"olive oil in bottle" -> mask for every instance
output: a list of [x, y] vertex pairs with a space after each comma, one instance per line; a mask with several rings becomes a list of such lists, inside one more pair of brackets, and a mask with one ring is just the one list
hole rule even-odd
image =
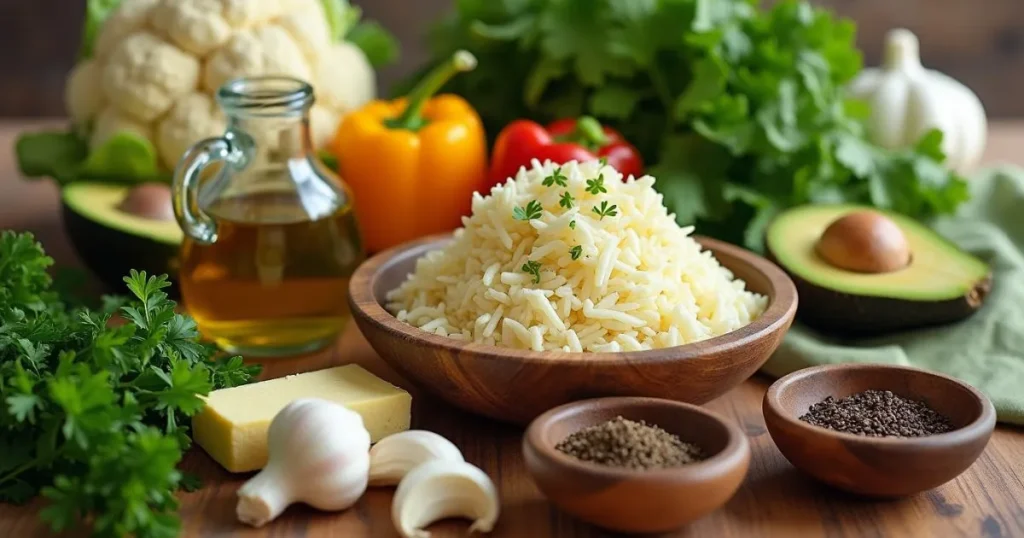
[[349, 278], [363, 258], [351, 205], [340, 206], [323, 218], [309, 220], [288, 195], [270, 192], [244, 195], [218, 200], [205, 211], [218, 222], [218, 240], [209, 246], [187, 239], [183, 249], [180, 283], [190, 312], [197, 322], [202, 333], [223, 348], [240, 353], [263, 355], [290, 354], [319, 348], [332, 342], [350, 317], [347, 301]]
[[285, 356], [317, 350], [332, 344], [348, 320], [348, 281], [364, 255], [347, 186], [318, 160], [310, 140], [309, 111], [314, 99], [312, 87], [302, 81], [285, 77], [250, 77], [229, 82], [218, 91], [218, 100], [229, 122], [224, 135], [200, 141], [184, 155], [174, 174], [174, 213], [186, 236], [181, 250], [179, 278], [184, 305], [197, 321], [200, 332], [225, 350], [251, 356]]

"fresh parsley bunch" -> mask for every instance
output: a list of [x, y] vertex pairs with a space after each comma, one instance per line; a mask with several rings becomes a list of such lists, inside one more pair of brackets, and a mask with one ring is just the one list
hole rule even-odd
[[[102, 309], [70, 308], [54, 293], [47, 269], [53, 262], [30, 234], [0, 233], [0, 488], [0, 501], [24, 502], [41, 492], [50, 502], [41, 515], [56, 531], [90, 524], [95, 536], [170, 537], [179, 533], [175, 494], [183, 477], [176, 467], [190, 442], [188, 418], [204, 406], [201, 397], [213, 389], [247, 383], [258, 371], [244, 364], [239, 356], [214, 360], [215, 348], [200, 342], [194, 320], [174, 311], [175, 305], [162, 290], [169, 285], [166, 276], [153, 277], [134, 271], [125, 280], [132, 297], [104, 297]], [[108, 324], [116, 313], [127, 323]]]
[[510, 121], [522, 117], [543, 121], [586, 114], [598, 117], [621, 131], [641, 151], [668, 205], [682, 225], [696, 222], [702, 232], [759, 249], [766, 224], [781, 209], [798, 204], [842, 202], [870, 204], [924, 219], [952, 211], [969, 196], [964, 180], [942, 167], [941, 134], [936, 131], [923, 138], [916, 148], [893, 152], [866, 143], [862, 122], [867, 112], [863, 104], [847, 100], [843, 87], [861, 70], [861, 56], [854, 45], [854, 26], [804, 2], [784, 0], [764, 10], [754, 0], [458, 0], [455, 12], [432, 32], [431, 49], [436, 60], [464, 47], [480, 59], [477, 69], [454, 78], [445, 89], [463, 95], [477, 108], [492, 137]]

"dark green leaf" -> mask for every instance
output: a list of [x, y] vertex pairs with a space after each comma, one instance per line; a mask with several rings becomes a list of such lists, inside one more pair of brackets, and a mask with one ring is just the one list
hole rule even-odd
[[599, 117], [622, 120], [631, 116], [641, 97], [636, 91], [621, 85], [609, 83], [593, 92], [588, 102], [588, 107], [592, 114]]
[[21, 135], [17, 140], [15, 150], [19, 171], [29, 178], [52, 177], [62, 185], [78, 178], [80, 166], [89, 153], [86, 143], [72, 132], [41, 132]]

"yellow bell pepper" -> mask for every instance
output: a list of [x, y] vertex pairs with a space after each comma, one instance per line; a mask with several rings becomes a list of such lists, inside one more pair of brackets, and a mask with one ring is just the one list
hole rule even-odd
[[336, 134], [333, 149], [338, 160], [340, 174], [354, 193], [356, 214], [366, 250], [376, 252], [425, 235], [453, 230], [461, 225], [461, 217], [470, 213], [472, 193], [486, 187], [487, 152], [486, 137], [479, 114], [465, 101], [456, 95], [432, 96], [456, 73], [473, 69], [477, 61], [468, 51], [457, 51], [451, 59], [428, 74], [407, 98], [390, 101], [374, 101], [345, 116]]

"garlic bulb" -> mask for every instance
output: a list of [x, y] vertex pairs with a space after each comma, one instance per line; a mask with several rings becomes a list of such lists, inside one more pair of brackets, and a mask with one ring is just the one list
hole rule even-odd
[[422, 430], [409, 430], [384, 437], [370, 449], [369, 486], [388, 486], [398, 484], [407, 473], [422, 463], [433, 460], [464, 461], [461, 451], [446, 438], [433, 432]]
[[370, 436], [359, 414], [333, 402], [316, 399], [299, 399], [285, 406], [274, 418], [268, 430], [268, 462], [262, 471], [243, 485], [238, 492], [239, 499], [236, 511], [239, 520], [254, 526], [261, 526], [279, 516], [289, 504], [303, 502], [321, 510], [342, 510], [354, 504], [365, 491], [368, 481]]
[[463, 461], [438, 460], [429, 461], [416, 467], [402, 479], [394, 495], [392, 507], [392, 519], [400, 535], [406, 538], [429, 538], [430, 533], [422, 529], [438, 520], [453, 517], [464, 517], [473, 520], [469, 531], [491, 532], [500, 513], [497, 490], [488, 476], [478, 468]]
[[949, 167], [962, 172], [969, 170], [979, 161], [984, 151], [987, 133], [987, 120], [982, 103], [972, 91], [956, 80], [940, 72], [923, 67], [920, 59], [918, 38], [907, 29], [896, 29], [889, 32], [885, 46], [883, 66], [862, 71], [849, 87], [851, 95], [868, 102], [872, 108], [868, 126], [870, 139], [878, 145], [892, 149], [914, 146], [926, 132], [934, 128], [940, 129], [944, 135], [942, 147]]

